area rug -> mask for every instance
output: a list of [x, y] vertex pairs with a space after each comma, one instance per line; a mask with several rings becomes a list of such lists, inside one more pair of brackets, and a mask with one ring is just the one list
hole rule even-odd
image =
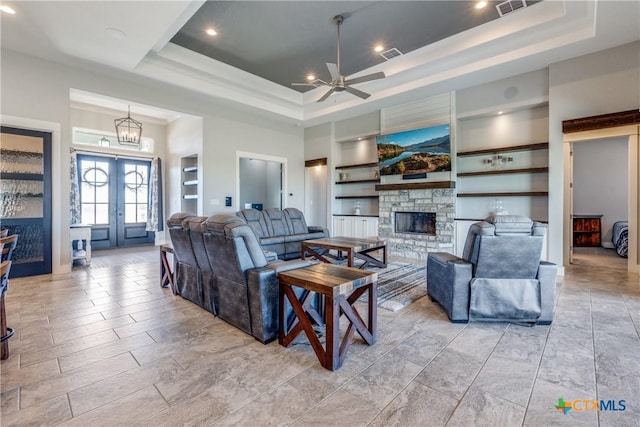
[[[378, 272], [378, 306], [394, 312], [399, 310], [426, 295], [426, 265], [421, 265], [399, 262], [389, 262], [386, 268], [383, 269], [370, 265], [365, 268], [366, 270]], [[343, 259], [333, 262], [338, 265], [346, 265], [346, 260]], [[366, 293], [359, 301], [367, 301]]]
[[373, 267], [371, 271], [378, 270], [378, 306], [394, 312], [399, 310], [426, 295], [426, 266], [396, 262], [390, 262], [386, 269], [381, 270]]

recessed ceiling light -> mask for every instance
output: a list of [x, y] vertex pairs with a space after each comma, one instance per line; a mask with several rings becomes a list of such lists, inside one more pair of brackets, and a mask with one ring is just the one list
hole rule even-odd
[[487, 1], [483, 1], [478, 1], [475, 6], [476, 9], [481, 9], [487, 6]]
[[306, 79], [309, 81], [312, 81], [316, 79], [315, 75], [311, 74], [307, 75]]
[[502, 115], [503, 113], [503, 111], [498, 111], [498, 115]]
[[214, 28], [210, 27], [211, 28], [206, 29], [205, 33], [211, 36], [216, 36], [218, 34], [216, 30]]
[[374, 48], [374, 51], [378, 53], [382, 52], [384, 50], [384, 46], [380, 45], [376, 45]]
[[8, 6], [4, 5], [0, 5], [0, 11], [8, 14], [12, 14], [12, 15], [16, 13], [15, 10]]

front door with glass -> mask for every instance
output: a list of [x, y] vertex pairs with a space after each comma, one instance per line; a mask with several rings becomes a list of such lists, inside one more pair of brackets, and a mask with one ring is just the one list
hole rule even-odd
[[92, 248], [104, 248], [154, 243], [155, 234], [146, 230], [146, 225], [149, 195], [149, 179], [150, 161], [133, 159], [85, 155], [78, 155], [78, 166], [80, 186], [81, 214], [81, 222], [92, 225]]

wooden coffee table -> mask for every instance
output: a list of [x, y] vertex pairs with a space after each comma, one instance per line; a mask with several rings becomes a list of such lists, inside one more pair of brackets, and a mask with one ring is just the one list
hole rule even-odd
[[[347, 252], [347, 267], [354, 267], [354, 258], [360, 259], [365, 262], [358, 267], [363, 269], [370, 264], [383, 268], [387, 267], [387, 251], [385, 242], [377, 239], [367, 239], [347, 237], [331, 237], [312, 240], [308, 240], [301, 242], [301, 258], [305, 259], [308, 254], [321, 261], [327, 263], [331, 263], [330, 258], [336, 259], [337, 258], [329, 253], [330, 250], [336, 250], [339, 254], [342, 252]], [[382, 261], [371, 256], [370, 253], [381, 249], [383, 253]]]
[[[331, 371], [338, 369], [343, 363], [356, 331], [369, 346], [376, 342], [377, 320], [377, 273], [331, 264], [318, 264], [308, 267], [279, 273], [279, 343], [287, 347], [303, 330], [322, 366]], [[320, 326], [324, 320], [311, 303], [315, 294], [323, 295], [324, 299], [324, 317], [326, 324], [326, 350], [312, 327], [311, 319]], [[368, 290], [368, 321], [366, 325], [354, 305], [357, 300]], [[286, 326], [285, 297], [291, 305], [296, 316], [290, 326]], [[349, 324], [341, 343], [339, 321], [342, 314], [348, 319]], [[300, 287], [308, 291], [303, 293], [299, 300], [291, 286]]]

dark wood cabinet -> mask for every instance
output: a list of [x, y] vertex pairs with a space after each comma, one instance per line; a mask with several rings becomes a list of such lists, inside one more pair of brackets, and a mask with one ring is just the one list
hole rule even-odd
[[573, 247], [597, 247], [601, 245], [601, 221], [602, 215], [573, 215]]

